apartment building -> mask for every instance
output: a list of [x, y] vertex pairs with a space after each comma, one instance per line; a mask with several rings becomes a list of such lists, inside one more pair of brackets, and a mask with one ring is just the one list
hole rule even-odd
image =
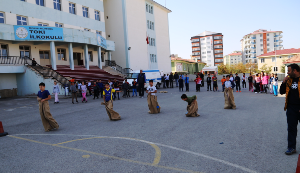
[[257, 30], [252, 33], [245, 35], [241, 41], [242, 53], [243, 63], [249, 63], [247, 62], [257, 63], [257, 57], [263, 54], [274, 51], [275, 50], [279, 50], [283, 49], [282, 40], [283, 34], [282, 36], [282, 31], [269, 31], [262, 29], [258, 29], [260, 30]]
[[198, 35], [191, 37], [192, 49], [192, 56], [198, 60], [200, 62], [206, 63], [208, 67], [209, 66], [218, 66], [218, 65], [223, 63], [223, 37], [222, 33], [218, 33], [207, 31], [204, 32]]
[[242, 55], [241, 51], [236, 51], [232, 52], [232, 53], [225, 56], [224, 55], [223, 63], [224, 61], [224, 65], [230, 65], [228, 66], [233, 65], [240, 63], [243, 63], [242, 59]]
[[148, 69], [158, 69], [165, 72], [171, 72], [170, 42], [169, 35], [169, 29], [168, 14], [172, 11], [152, 0], [104, 0], [106, 31], [107, 38], [114, 40], [116, 43], [116, 51], [112, 53], [111, 59], [115, 61], [119, 65], [125, 68], [129, 68], [133, 70]]
[[292, 49], [287, 49], [272, 51], [262, 55], [258, 56], [258, 69], [260, 69], [263, 65], [267, 64], [267, 66], [272, 66], [272, 72], [270, 73], [284, 73], [281, 71], [281, 67], [284, 66], [284, 61], [288, 60], [296, 55], [300, 54], [300, 48], [298, 49], [290, 48]]

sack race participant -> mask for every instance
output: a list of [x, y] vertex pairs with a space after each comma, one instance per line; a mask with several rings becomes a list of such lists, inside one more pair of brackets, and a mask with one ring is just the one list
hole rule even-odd
[[45, 85], [44, 83], [40, 83], [39, 86], [40, 90], [37, 95], [37, 99], [39, 103], [39, 110], [41, 118], [44, 128], [46, 132], [56, 129], [60, 128], [59, 127], [58, 123], [56, 121], [52, 116], [50, 112], [50, 109], [48, 100], [52, 99], [51, 98], [51, 96], [48, 90], [45, 90]]
[[234, 82], [232, 81], [230, 81], [230, 77], [228, 74], [226, 77], [226, 82], [224, 82], [224, 85], [225, 89], [224, 94], [225, 102], [224, 109], [236, 109], [236, 106], [234, 100], [233, 89], [235, 86]]
[[116, 92], [115, 91], [114, 89], [111, 89], [109, 83], [106, 83], [105, 86], [105, 88], [103, 92], [103, 98], [104, 102], [101, 103], [101, 105], [105, 105], [107, 113], [111, 121], [114, 121], [121, 120], [121, 118], [119, 114], [115, 111], [113, 109], [113, 102], [112, 93]]
[[191, 97], [187, 97], [186, 93], [185, 95], [184, 93], [181, 97], [181, 99], [187, 102], [188, 102], [187, 109], [188, 112], [186, 113], [186, 117], [197, 117], [201, 116], [197, 113], [198, 111], [198, 109], [197, 96], [195, 95]]
[[154, 94], [157, 93], [157, 90], [155, 86], [153, 86], [153, 80], [149, 80], [149, 86], [147, 88], [146, 93], [148, 93], [147, 99], [149, 110], [148, 112], [151, 114], [155, 114], [160, 113], [160, 111], [161, 107], [159, 105], [157, 101], [157, 96]]

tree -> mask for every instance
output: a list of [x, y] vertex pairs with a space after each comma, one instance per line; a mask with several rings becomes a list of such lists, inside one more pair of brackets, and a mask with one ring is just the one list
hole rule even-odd
[[249, 72], [253, 73], [257, 73], [258, 71], [258, 65], [255, 63], [250, 62], [246, 64], [245, 64], [247, 71], [247, 72], [251, 73]]
[[259, 69], [259, 73], [262, 71], [264, 71], [264, 73], [270, 73], [272, 70], [272, 66], [267, 66], [267, 64], [265, 64]]
[[[281, 72], [284, 73], [285, 73], [285, 65], [283, 64], [281, 67]], [[284, 63], [285, 61], [285, 59], [283, 59], [282, 62]]]
[[228, 72], [227, 73], [228, 70], [226, 65], [222, 64], [218, 66], [218, 74], [227, 74]]

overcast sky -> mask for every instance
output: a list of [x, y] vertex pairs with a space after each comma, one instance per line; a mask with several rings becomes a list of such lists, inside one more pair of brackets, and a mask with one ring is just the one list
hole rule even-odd
[[[247, 34], [259, 29], [263, 29], [275, 31], [283, 31], [283, 46], [285, 49], [290, 48], [300, 48], [300, 0], [227, 0], [166, 0], [166, 7], [173, 11], [169, 15], [170, 36], [171, 52], [173, 54], [178, 54], [180, 57], [188, 59], [192, 53], [190, 38], [205, 31], [205, 30], [215, 32], [222, 33], [224, 37], [224, 56], [236, 50], [241, 50], [240, 40]], [[154, 0], [163, 5], [165, 5], [165, 0]]]

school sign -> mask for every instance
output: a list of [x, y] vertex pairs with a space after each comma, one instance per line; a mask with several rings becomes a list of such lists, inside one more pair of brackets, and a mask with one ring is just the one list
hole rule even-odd
[[19, 40], [34, 41], [32, 40], [39, 41], [62, 41], [64, 40], [63, 33], [63, 28], [53, 27], [34, 26], [14, 26], [15, 38], [15, 40]]

